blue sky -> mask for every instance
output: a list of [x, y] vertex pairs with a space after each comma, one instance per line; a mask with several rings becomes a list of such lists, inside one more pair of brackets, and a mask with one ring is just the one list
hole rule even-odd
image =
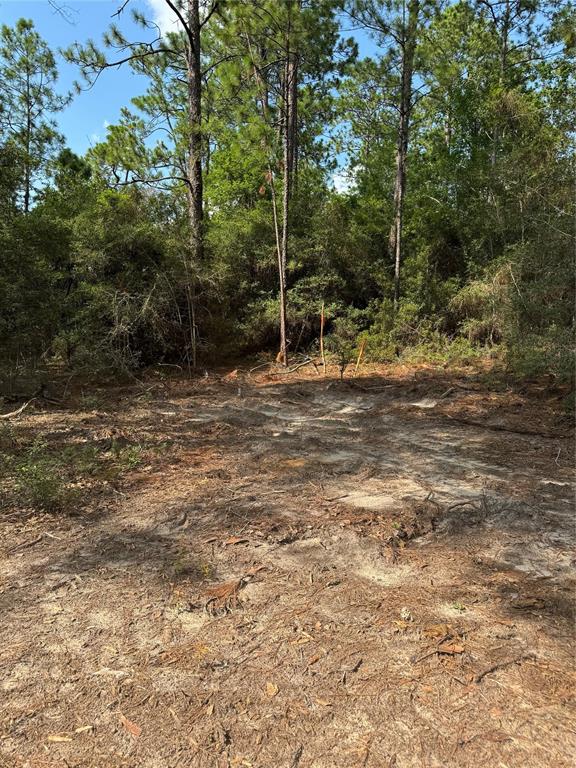
[[[128, 66], [105, 72], [93, 88], [76, 96], [70, 106], [57, 117], [58, 124], [70, 147], [81, 154], [90, 146], [106, 136], [106, 124], [116, 122], [119, 117], [121, 107], [129, 103], [130, 98], [142, 92], [145, 87], [145, 80], [132, 72]], [[100, 44], [102, 35], [112, 20], [112, 15], [118, 6], [117, 0], [62, 0], [61, 4], [66, 5], [68, 20], [54, 10], [47, 0], [0, 0], [0, 23], [12, 25], [21, 17], [32, 19], [39, 33], [48, 43], [53, 50], [67, 46], [76, 41], [83, 42], [90, 38]], [[72, 89], [74, 80], [79, 79], [77, 69], [67, 63], [58, 55], [60, 77], [59, 84], [62, 93]], [[122, 29], [129, 30], [134, 27], [129, 13], [125, 13], [121, 23]], [[139, 0], [132, 5], [146, 5], [146, 0]], [[139, 39], [142, 39], [142, 30], [138, 30]]]
[[[72, 90], [74, 81], [80, 78], [76, 67], [65, 62], [57, 50], [66, 47], [75, 42], [85, 42], [91, 37], [97, 44], [101, 44], [103, 34], [113, 20], [118, 21], [120, 27], [129, 39], [143, 39], [144, 32], [132, 22], [130, 8], [140, 8], [153, 16], [163, 29], [169, 29], [173, 23], [165, 0], [131, 0], [127, 9], [119, 20], [111, 18], [120, 5], [119, 0], [58, 0], [58, 4], [66, 10], [64, 14], [58, 13], [47, 0], [0, 0], [0, 24], [12, 25], [21, 17], [32, 19], [39, 33], [57, 55], [60, 75], [59, 85], [61, 93]], [[93, 87], [78, 94], [66, 109], [56, 117], [59, 127], [71, 149], [81, 154], [106, 136], [106, 126], [118, 121], [122, 107], [128, 105], [131, 98], [142, 93], [146, 86], [146, 79], [134, 74], [128, 65], [114, 70], [106, 70]], [[356, 33], [363, 56], [374, 51], [374, 45], [366, 36]], [[334, 180], [337, 186], [346, 184], [337, 172]]]

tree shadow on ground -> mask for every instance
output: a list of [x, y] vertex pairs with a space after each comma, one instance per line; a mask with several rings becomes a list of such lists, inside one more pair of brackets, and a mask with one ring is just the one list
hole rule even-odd
[[[538, 438], [513, 430], [546, 417], [549, 431], [558, 424], [551, 405], [543, 414], [541, 399], [503, 389], [501, 400], [458, 375], [437, 371], [392, 380], [374, 375], [344, 382], [319, 378], [275, 383], [243, 384], [241, 396], [234, 385], [201, 393], [150, 398], [143, 407], [127, 407], [114, 413], [113, 428], [140, 441], [146, 450], [160, 433], [172, 441], [174, 464], [168, 473], [161, 454], [149, 473], [135, 471], [124, 478], [121, 495], [99, 514], [80, 515], [81, 528], [63, 546], [51, 541], [49, 553], [28, 572], [38, 578], [47, 573], [99, 574], [106, 570], [140, 572], [163, 584], [179, 579], [177, 564], [183, 553], [190, 559], [189, 579], [219, 578], [217, 568], [194, 571], [194, 562], [208, 562], [215, 535], [217, 544], [248, 529], [278, 545], [306, 535], [306, 526], [317, 532], [337, 523], [329, 515], [341, 507], [349, 517], [350, 506], [330, 493], [332, 486], [367, 489], [374, 482], [376, 497], [400, 478], [409, 478], [418, 488], [397, 493], [388, 507], [372, 509], [375, 522], [362, 535], [372, 536], [377, 525], [384, 541], [411, 512], [408, 503], [415, 498], [437, 497], [443, 527], [432, 539], [432, 552], [437, 544], [460, 554], [465, 549], [479, 551], [500, 534], [535, 543], [545, 535], [547, 546], [564, 554], [570, 526], [569, 515], [547, 513], [551, 497], [535, 492], [526, 463], [527, 448]], [[535, 445], [535, 464], [554, 478], [562, 468], [548, 456], [550, 437], [545, 437]], [[568, 615], [568, 598], [552, 584], [544, 601], [545, 609], [558, 616]], [[495, 430], [449, 418], [459, 407], [490, 423], [491, 418], [512, 428]], [[488, 570], [514, 569], [514, 562], [499, 562], [494, 556]], [[87, 435], [103, 420], [95, 416], [82, 423]], [[493, 585], [505, 606], [509, 586]], [[557, 509], [568, 492], [556, 485]], [[477, 477], [471, 482], [469, 462], [475, 460]], [[435, 486], [442, 477], [451, 481], [444, 490]], [[470, 567], [470, 580], [480, 577], [477, 567]], [[518, 397], [524, 413], [518, 420]], [[461, 508], [451, 511], [449, 498]], [[521, 570], [518, 581], [531, 578]], [[140, 505], [147, 505], [140, 522]]]

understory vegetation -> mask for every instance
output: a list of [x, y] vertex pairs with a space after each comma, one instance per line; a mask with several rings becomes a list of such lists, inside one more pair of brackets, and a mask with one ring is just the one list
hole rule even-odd
[[[97, 376], [115, 376], [160, 363], [189, 369], [259, 353], [287, 364], [302, 354], [318, 357], [321, 317], [325, 317], [325, 350], [340, 365], [356, 360], [361, 349], [365, 360], [467, 361], [486, 354], [501, 358], [512, 372], [525, 377], [546, 373], [564, 381], [573, 371], [574, 289], [574, 9], [568, 4], [522, 0], [434, 1], [238, 0], [209, 4], [187, 0], [181, 7], [182, 25], [160, 35], [137, 3], [133, 9], [145, 42], [133, 42], [123, 29], [124, 8], [101, 50], [93, 43], [75, 44], [62, 53], [52, 52], [27, 19], [0, 33], [0, 238], [0, 371], [4, 393], [13, 389], [21, 371], [52, 364]], [[117, 61], [146, 77], [147, 85], [102, 140], [81, 157], [68, 147], [54, 120], [73, 97], [58, 90], [58, 56], [77, 65], [81, 88], [99, 76], [114, 81]], [[28, 491], [60, 503], [62, 471], [91, 457], [50, 458], [37, 446], [28, 447], [14, 470]]]

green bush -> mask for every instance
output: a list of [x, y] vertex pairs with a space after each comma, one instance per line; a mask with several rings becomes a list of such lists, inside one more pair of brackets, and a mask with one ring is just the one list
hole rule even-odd
[[40, 438], [34, 441], [25, 452], [23, 457], [15, 462], [15, 486], [22, 499], [28, 504], [36, 508], [53, 511], [61, 509], [72, 497], [63, 472], [63, 458], [49, 453], [47, 444]]
[[507, 359], [509, 371], [519, 377], [533, 377], [543, 374], [549, 373], [555, 376], [561, 381], [568, 381], [574, 378], [575, 366], [574, 335], [571, 328], [559, 328], [554, 324], [539, 333], [529, 332], [511, 337], [507, 345]]
[[332, 331], [326, 339], [326, 349], [335, 359], [340, 371], [340, 376], [342, 379], [346, 368], [354, 359], [357, 351], [358, 329], [357, 324], [352, 317], [347, 316], [337, 318], [334, 322]]
[[16, 486], [23, 499], [33, 507], [50, 511], [62, 509], [72, 496], [71, 491], [61, 473], [61, 467], [50, 458], [37, 457], [26, 461], [17, 468], [16, 481]]

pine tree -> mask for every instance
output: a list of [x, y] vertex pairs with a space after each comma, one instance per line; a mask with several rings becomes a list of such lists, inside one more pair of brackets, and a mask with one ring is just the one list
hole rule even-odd
[[36, 184], [47, 177], [49, 161], [62, 145], [63, 140], [51, 115], [63, 109], [70, 97], [58, 95], [55, 89], [58, 76], [54, 55], [35, 29], [32, 20], [20, 19], [13, 28], [3, 25], [0, 31], [0, 90], [3, 96], [0, 106], [0, 142], [12, 147], [22, 170], [19, 193], [22, 210], [27, 213], [30, 209], [37, 188]]

